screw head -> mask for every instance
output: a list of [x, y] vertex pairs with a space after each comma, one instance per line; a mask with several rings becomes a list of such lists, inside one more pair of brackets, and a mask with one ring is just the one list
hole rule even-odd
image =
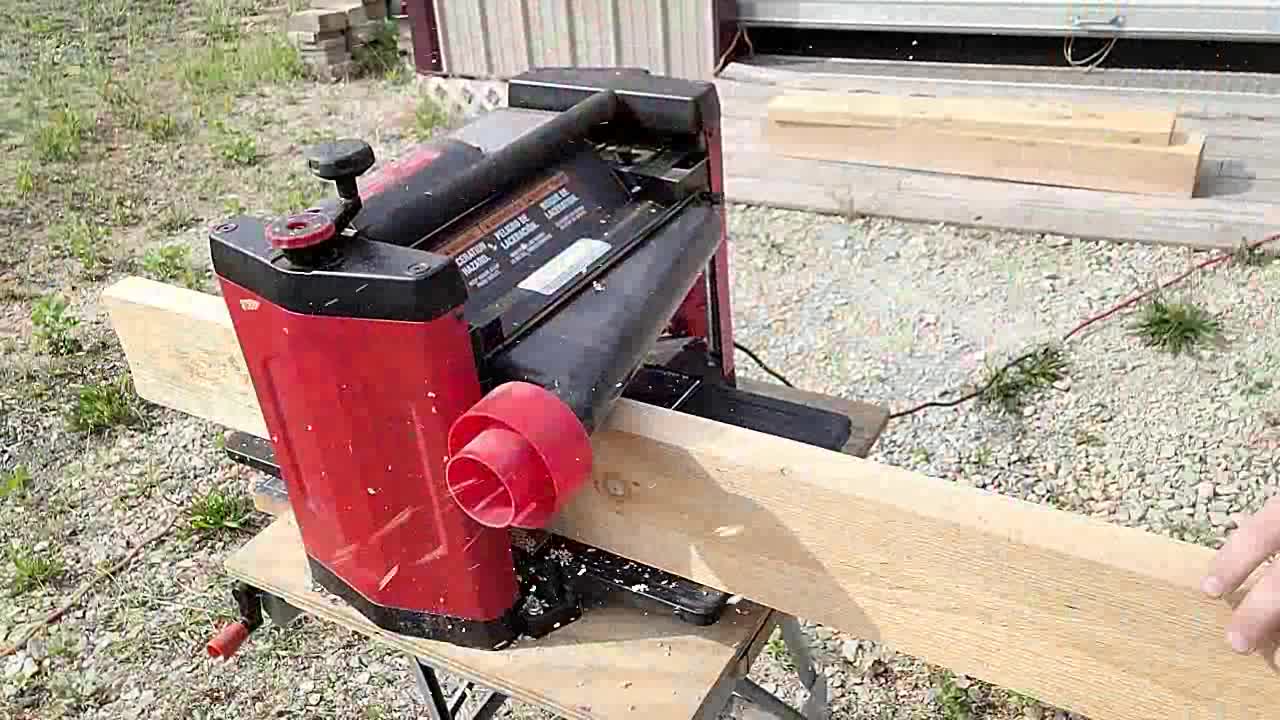
[[406, 268], [406, 271], [411, 275], [422, 275], [427, 273], [432, 268], [431, 264], [424, 262], [420, 262], [411, 265]]

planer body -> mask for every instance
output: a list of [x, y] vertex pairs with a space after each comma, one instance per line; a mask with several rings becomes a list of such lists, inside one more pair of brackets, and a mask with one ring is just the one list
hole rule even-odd
[[544, 529], [589, 479], [594, 466], [590, 438], [621, 396], [834, 448], [847, 442], [851, 425], [842, 416], [742, 391], [736, 387], [717, 96], [713, 84], [654, 76], [644, 70], [533, 70], [510, 81], [508, 105], [363, 177], [376, 162], [368, 145], [355, 139], [323, 144], [308, 151], [309, 169], [337, 186], [336, 198], [279, 219], [231, 218], [210, 233], [211, 257], [269, 432], [267, 441], [235, 436], [226, 446], [233, 457], [284, 479], [314, 580], [386, 630], [478, 648], [501, 649], [522, 635], [537, 637], [573, 621], [594, 604], [618, 599], [701, 624], [716, 622], [728, 595], [554, 535]]

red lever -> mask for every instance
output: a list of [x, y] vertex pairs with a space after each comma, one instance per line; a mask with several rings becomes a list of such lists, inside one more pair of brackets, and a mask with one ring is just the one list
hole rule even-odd
[[235, 654], [250, 634], [250, 628], [242, 621], [237, 621], [226, 626], [207, 644], [206, 649], [209, 656], [213, 658], [228, 658]]
[[446, 482], [456, 502], [472, 519], [488, 527], [543, 528], [588, 478], [592, 462], [592, 450], [586, 430], [571, 409], [555, 395], [535, 384], [509, 381], [490, 392], [453, 424], [448, 437], [450, 460], [446, 469]]

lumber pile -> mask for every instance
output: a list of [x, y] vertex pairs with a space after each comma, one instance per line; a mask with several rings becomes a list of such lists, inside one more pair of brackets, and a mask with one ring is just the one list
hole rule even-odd
[[333, 81], [343, 80], [357, 74], [358, 65], [353, 56], [374, 40], [380, 26], [387, 21], [387, 0], [311, 0], [310, 8], [291, 14], [287, 20], [286, 30], [289, 39], [299, 50], [302, 60], [312, 74], [322, 79]]
[[[595, 465], [591, 482], [557, 520], [556, 532], [796, 616], [812, 620], [1098, 720], [1249, 720], [1273, 716], [1280, 705], [1280, 683], [1270, 657], [1235, 655], [1223, 639], [1231, 603], [1207, 599], [1198, 588], [1213, 551], [1168, 538], [688, 415], [623, 399], [592, 437]], [[127, 357], [136, 389], [143, 399], [262, 437], [267, 430], [223, 299], [139, 278], [126, 278], [105, 290], [103, 301]]]
[[768, 104], [764, 136], [775, 152], [784, 155], [1048, 185], [1132, 193], [1192, 197], [1206, 138], [1177, 131], [1175, 112], [1107, 108], [1000, 98], [951, 98], [786, 91]]

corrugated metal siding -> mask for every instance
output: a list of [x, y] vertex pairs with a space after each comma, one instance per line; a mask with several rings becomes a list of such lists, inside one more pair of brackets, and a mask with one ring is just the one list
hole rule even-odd
[[709, 78], [715, 64], [712, 0], [433, 0], [441, 38], [444, 72], [457, 77], [507, 78], [534, 66], [640, 66], [659, 74], [698, 79]]
[[743, 24], [819, 28], [995, 33], [1038, 35], [1067, 35], [1093, 32], [1124, 37], [1274, 41], [1280, 34], [1280, 4], [1273, 0], [1053, 0], [738, 0], [738, 18]]

